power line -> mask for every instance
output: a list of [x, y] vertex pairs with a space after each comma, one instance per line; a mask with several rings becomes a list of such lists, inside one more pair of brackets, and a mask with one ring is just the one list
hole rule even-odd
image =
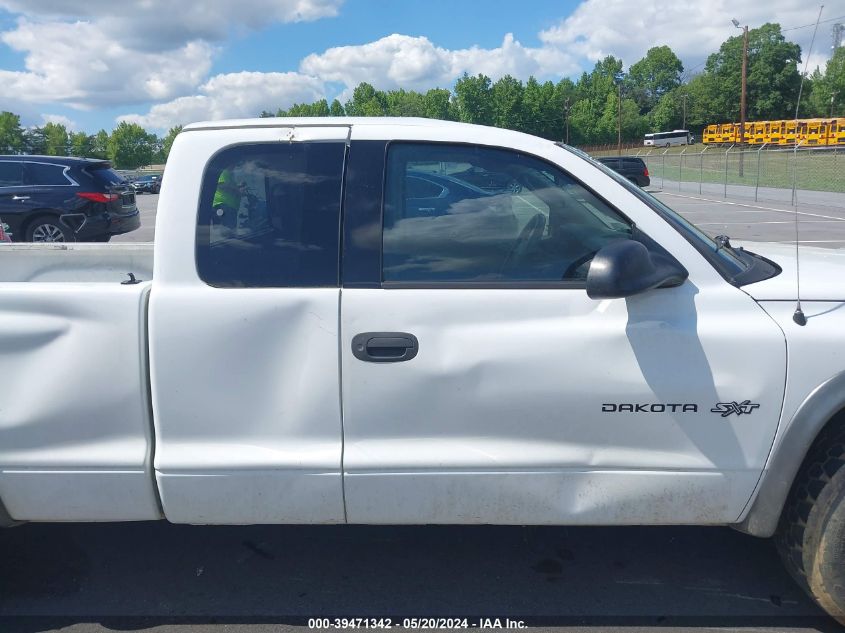
[[[785, 32], [789, 31], [816, 26], [816, 23], [810, 23], [810, 24], [782, 29], [781, 28], [781, 32]], [[841, 16], [819, 21], [820, 25], [821, 24], [838, 20], [845, 19], [845, 15]]]

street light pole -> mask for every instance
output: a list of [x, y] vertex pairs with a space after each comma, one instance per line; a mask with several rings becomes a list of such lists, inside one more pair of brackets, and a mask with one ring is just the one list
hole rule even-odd
[[740, 149], [739, 176], [743, 177], [743, 153], [745, 142], [746, 112], [747, 76], [748, 40], [748, 26], [741, 27], [737, 20], [733, 18], [732, 22], [735, 27], [743, 30], [742, 68], [741, 75], [740, 123], [739, 141]]
[[835, 90], [834, 90], [831, 95], [830, 106], [830, 118], [833, 118], [835, 99], [839, 91]]
[[683, 94], [681, 98], [682, 98], [683, 102], [683, 116], [682, 129], [686, 130], [687, 103], [688, 94]]

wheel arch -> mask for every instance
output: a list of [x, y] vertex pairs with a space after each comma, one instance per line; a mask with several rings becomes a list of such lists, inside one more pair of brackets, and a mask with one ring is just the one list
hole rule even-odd
[[19, 232], [25, 236], [34, 221], [43, 217], [48, 216], [54, 217], [58, 220], [61, 221], [62, 212], [51, 208], [39, 208], [41, 209], [36, 209], [29, 213], [27, 218], [21, 222]]
[[799, 407], [782, 436], [773, 449], [757, 487], [749, 510], [744, 520], [732, 527], [742, 532], [761, 537], [771, 537], [776, 531], [780, 517], [796, 476], [816, 441], [825, 429], [832, 425], [845, 424], [845, 372], [840, 372], [821, 384], [808, 395]]

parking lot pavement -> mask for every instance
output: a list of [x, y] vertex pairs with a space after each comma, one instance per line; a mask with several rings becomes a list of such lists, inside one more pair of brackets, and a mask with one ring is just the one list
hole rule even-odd
[[136, 203], [140, 213], [141, 223], [141, 227], [132, 232], [116, 236], [110, 241], [115, 242], [131, 242], [135, 243], [142, 242], [151, 242], [154, 240], [155, 222], [159, 194], [136, 194]]
[[[785, 204], [749, 201], [739, 198], [720, 199], [691, 193], [653, 192], [656, 197], [710, 235], [725, 234], [736, 240], [763, 241], [794, 243], [796, 210]], [[800, 243], [810, 246], [833, 248], [845, 248], [845, 207], [840, 208], [827, 206], [799, 205], [797, 212]]]
[[743, 535], [727, 528], [673, 527], [580, 528], [540, 527], [243, 526], [239, 527], [182, 526], [160, 523], [72, 525], [30, 524], [0, 532], [0, 629], [5, 633], [44, 631], [161, 630], [158, 626], [183, 624], [175, 630], [198, 631], [208, 624], [220, 623], [219, 631], [262, 631], [261, 623], [306, 628], [308, 617], [469, 617], [507, 617], [540, 626], [602, 631], [613, 628], [668, 632], [688, 627], [699, 631], [718, 627], [753, 628], [757, 631], [816, 631], [837, 630], [788, 577], [770, 542]]

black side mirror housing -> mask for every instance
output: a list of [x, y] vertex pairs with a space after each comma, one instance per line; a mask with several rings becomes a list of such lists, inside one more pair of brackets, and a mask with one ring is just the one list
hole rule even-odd
[[651, 251], [643, 243], [630, 239], [620, 239], [609, 243], [597, 252], [591, 262], [586, 283], [586, 292], [591, 299], [608, 299], [629, 297], [658, 287], [671, 287], [680, 285], [688, 278], [688, 272], [682, 265], [667, 254]]

